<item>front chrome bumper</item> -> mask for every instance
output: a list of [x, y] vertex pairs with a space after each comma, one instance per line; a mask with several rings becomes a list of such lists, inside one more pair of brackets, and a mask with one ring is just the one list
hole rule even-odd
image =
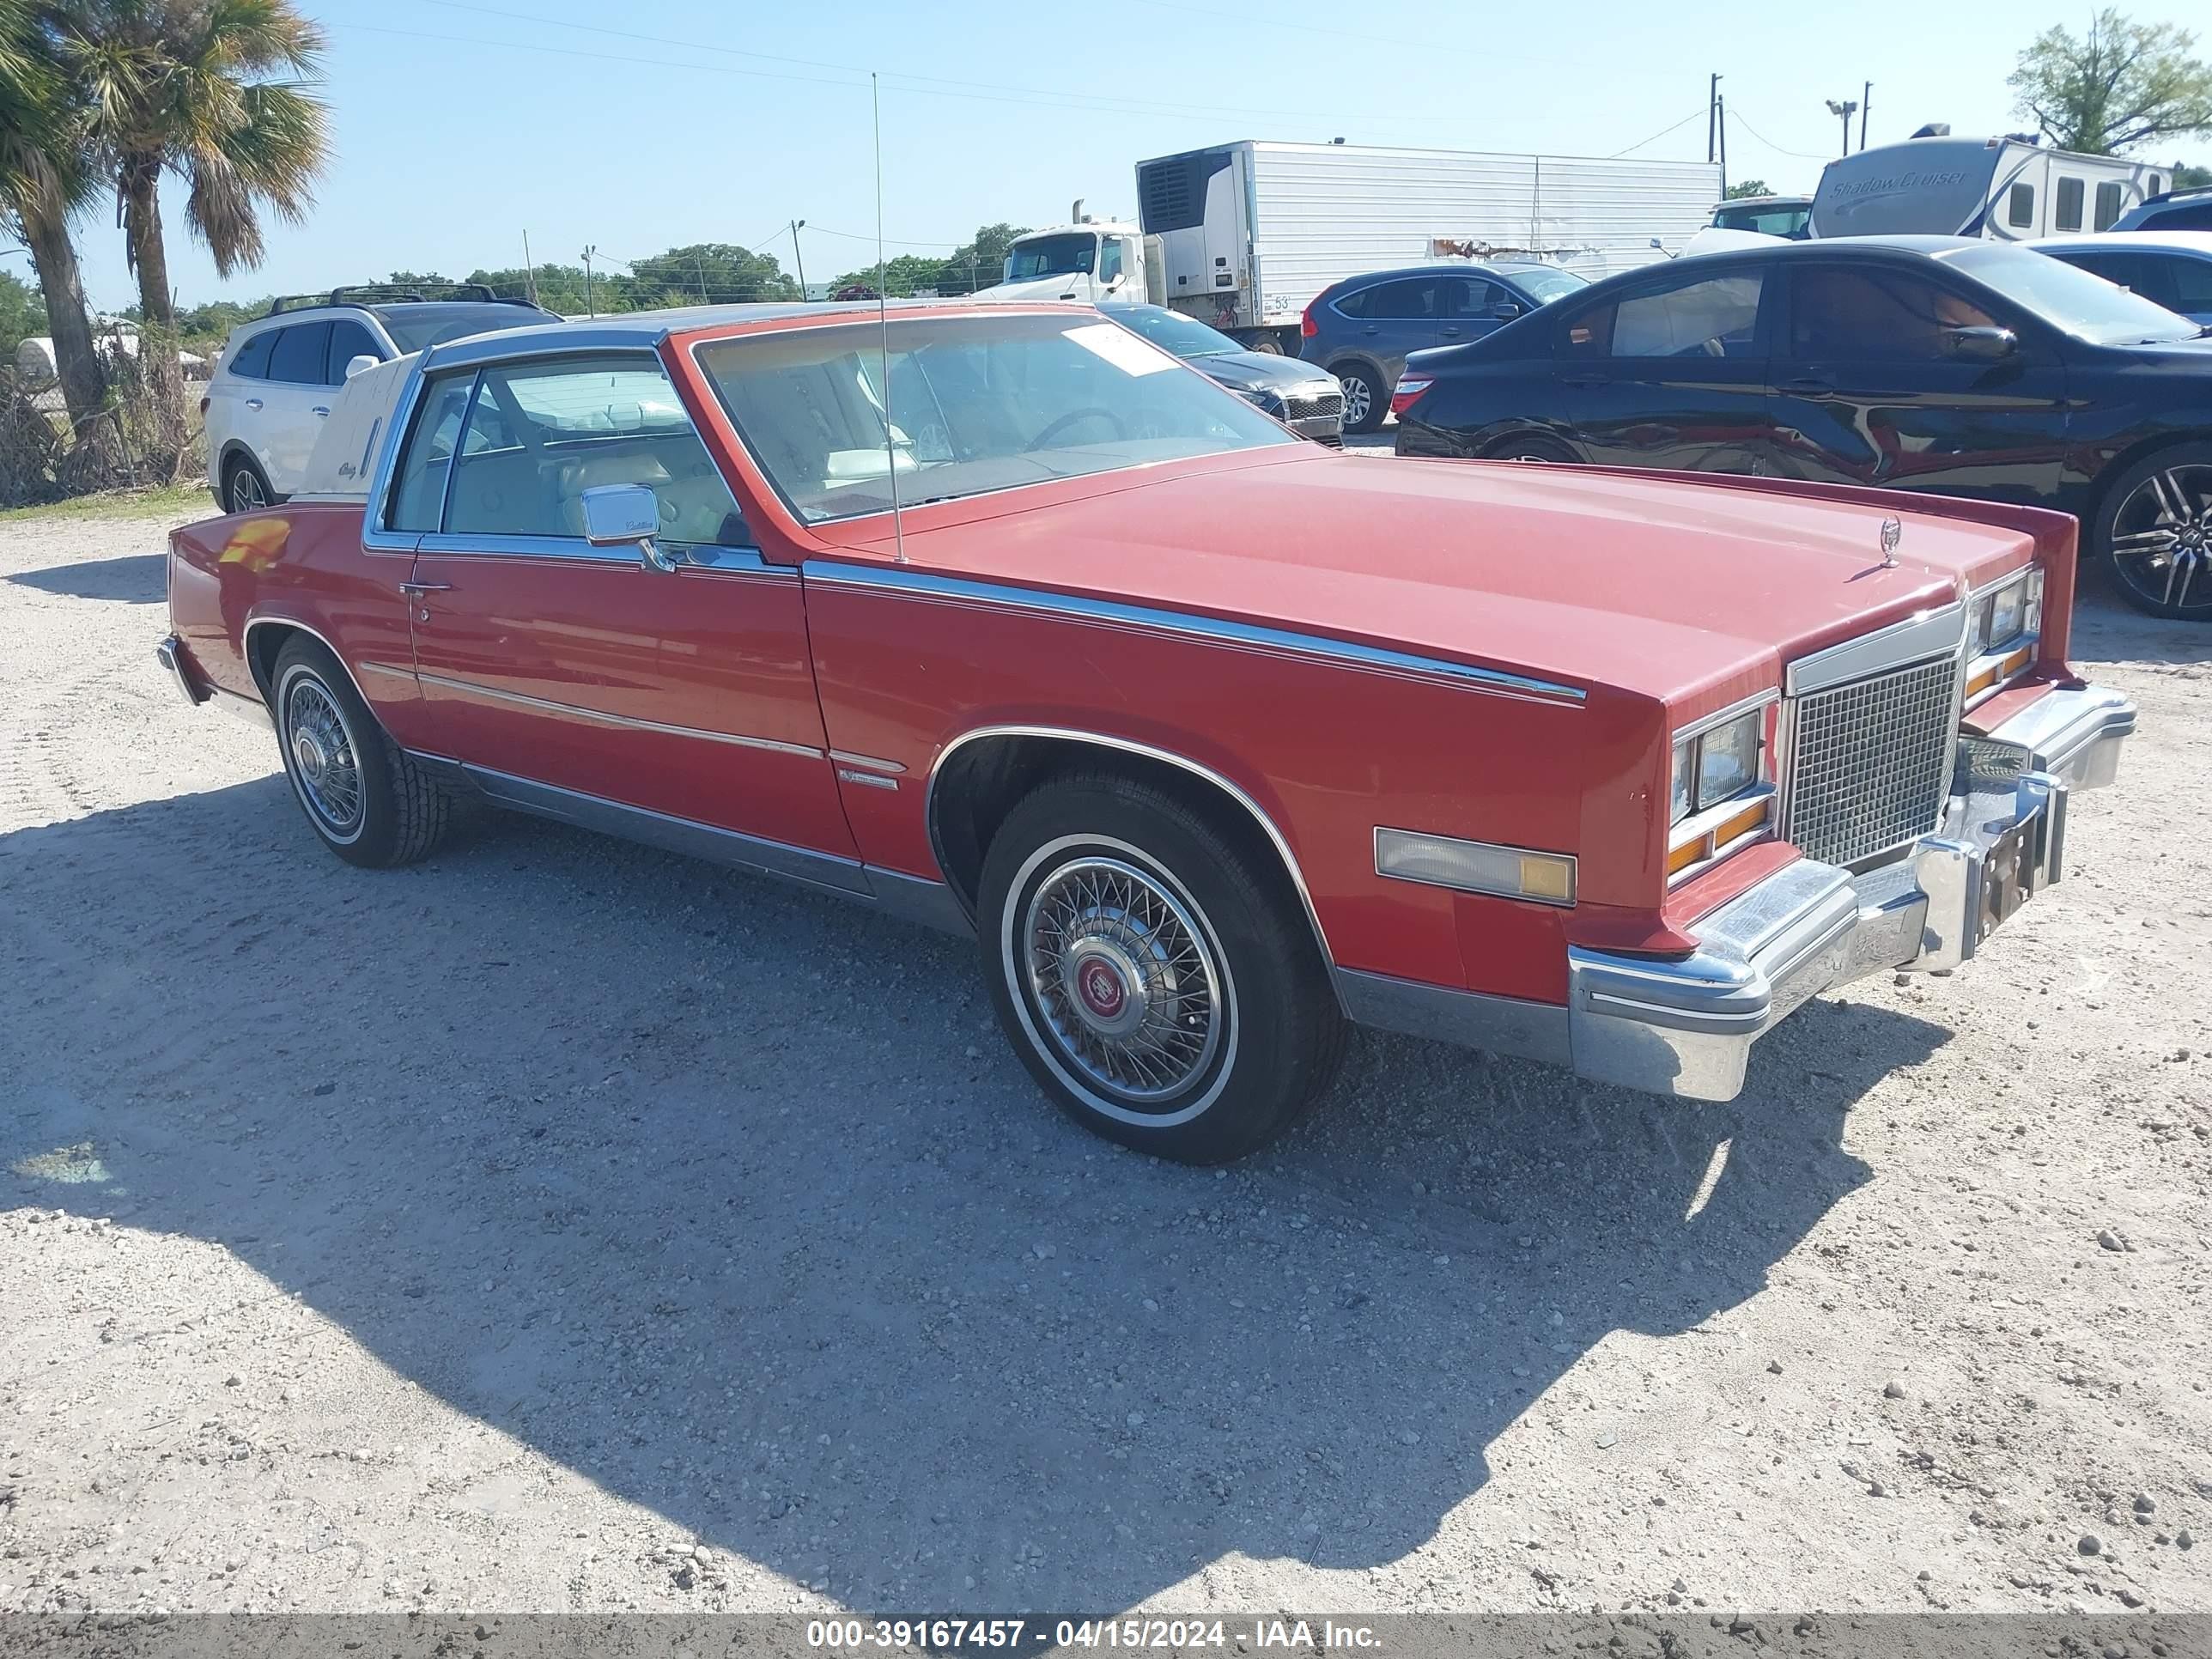
[[2112, 783], [2136, 710], [2119, 693], [2094, 687], [2053, 692], [1993, 732], [1962, 738], [1954, 790], [1941, 826], [1898, 859], [1861, 873], [1806, 860], [1786, 866], [1689, 929], [1698, 947], [1689, 957], [1659, 958], [1570, 949], [1566, 1048], [1572, 1070], [1587, 1078], [1680, 1097], [1727, 1101], [1741, 1091], [1752, 1042], [1813, 996], [1873, 972], [1948, 970], [1973, 955], [1983, 939], [2028, 899], [2062, 878], [2069, 791]]

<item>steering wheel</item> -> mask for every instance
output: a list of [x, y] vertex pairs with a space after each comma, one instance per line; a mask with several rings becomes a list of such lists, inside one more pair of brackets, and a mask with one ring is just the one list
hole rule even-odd
[[1087, 406], [1068, 412], [1055, 419], [1025, 446], [1024, 453], [1032, 453], [1042, 447], [1064, 428], [1086, 418], [1097, 417], [1112, 424], [1117, 440], [1126, 440], [1128, 434], [1126, 424], [1113, 410], [1101, 406]]

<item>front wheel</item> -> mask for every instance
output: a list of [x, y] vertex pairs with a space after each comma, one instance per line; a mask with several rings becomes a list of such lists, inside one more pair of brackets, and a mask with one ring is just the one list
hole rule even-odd
[[1287, 883], [1183, 802], [1125, 776], [1088, 773], [1048, 782], [1017, 805], [993, 839], [983, 868], [978, 921], [992, 996], [1006, 1034], [1054, 1102], [1091, 1131], [1139, 1151], [1194, 1164], [1226, 1162], [1266, 1145], [1304, 1117], [1327, 1090], [1341, 1060], [1346, 1031], [1325, 966]]
[[2212, 442], [2180, 444], [2146, 458], [2124, 471], [2106, 491], [2092, 530], [2092, 550], [2124, 599], [2153, 616], [2198, 620], [2212, 619]]
[[308, 823], [328, 848], [349, 863], [388, 868], [426, 855], [445, 831], [449, 809], [448, 799], [432, 777], [389, 738], [331, 653], [313, 640], [295, 638], [278, 653], [272, 680], [272, 712], [285, 771]]

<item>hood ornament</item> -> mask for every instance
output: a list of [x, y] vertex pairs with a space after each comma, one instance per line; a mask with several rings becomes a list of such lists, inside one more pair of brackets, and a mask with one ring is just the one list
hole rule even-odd
[[1886, 568], [1896, 568], [1898, 562], [1895, 556], [1895, 551], [1901, 539], [1902, 530], [1900, 521], [1892, 515], [1883, 520], [1880, 529], [1880, 538], [1882, 553], [1881, 566]]

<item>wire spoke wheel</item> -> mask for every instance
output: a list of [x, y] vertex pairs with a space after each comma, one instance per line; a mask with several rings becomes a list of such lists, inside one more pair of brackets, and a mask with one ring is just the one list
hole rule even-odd
[[343, 841], [358, 834], [362, 826], [364, 797], [358, 760], [350, 734], [331, 693], [319, 680], [302, 673], [293, 679], [284, 696], [284, 740], [287, 757], [301, 798], [330, 835]]
[[2108, 545], [2111, 559], [2121, 579], [2142, 598], [2177, 611], [2212, 608], [2212, 463], [2179, 463], [2150, 472], [2128, 494], [2113, 517]]
[[1226, 1024], [1222, 974], [1210, 933], [1188, 902], [1158, 878], [1127, 861], [1084, 855], [1055, 866], [1036, 883], [1024, 910], [1018, 944], [1025, 957], [1024, 988], [1042, 1033], [1062, 1061], [1096, 1090], [1134, 1110], [1171, 1110], [1176, 1099], [1206, 1075], [1220, 1048]]

